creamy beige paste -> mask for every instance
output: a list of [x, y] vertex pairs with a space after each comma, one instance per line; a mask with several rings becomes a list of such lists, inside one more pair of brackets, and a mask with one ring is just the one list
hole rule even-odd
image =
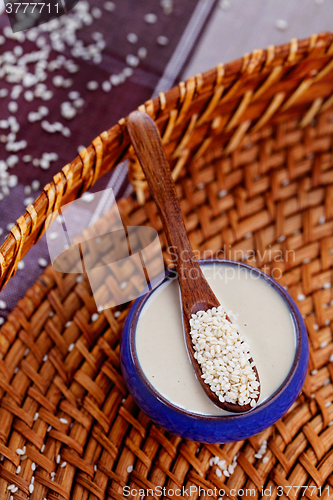
[[[261, 384], [261, 394], [259, 402], [263, 401], [277, 390], [288, 374], [294, 361], [296, 342], [294, 323], [288, 305], [275, 289], [254, 274], [240, 267], [221, 264], [219, 265], [203, 265], [202, 269], [211, 287], [232, 321], [237, 325], [239, 332], [250, 346], [250, 351], [257, 366]], [[178, 281], [174, 280], [165, 283], [155, 290], [144, 306], [139, 319], [136, 331], [136, 347], [138, 359], [142, 369], [149, 381], [160, 394], [177, 406], [198, 414], [215, 415], [231, 414], [214, 405], [206, 395], [197, 380], [186, 349], [182, 324]]]

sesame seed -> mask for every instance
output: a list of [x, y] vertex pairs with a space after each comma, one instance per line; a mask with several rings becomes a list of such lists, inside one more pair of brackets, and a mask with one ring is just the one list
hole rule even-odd
[[24, 455], [25, 452], [21, 449], [19, 448], [17, 449], [16, 450], [16, 454], [20, 455], [20, 456]]
[[230, 2], [227, 0], [220, 0], [219, 5], [219, 6], [222, 10], [226, 10], [225, 11], [230, 9]]
[[34, 416], [34, 421], [35, 421], [39, 418], [39, 414], [37, 411]]
[[0, 309], [6, 309], [7, 306], [5, 301], [1, 300], [0, 301]]
[[152, 24], [156, 23], [157, 19], [157, 15], [153, 13], [149, 13], [144, 16], [144, 21], [148, 24]]
[[102, 88], [104, 92], [109, 92], [111, 90], [112, 86], [110, 82], [108, 81], [104, 81], [102, 84]]
[[97, 81], [89, 81], [86, 86], [88, 90], [93, 91], [97, 90], [99, 85]]
[[66, 424], [68, 424], [68, 422], [65, 418], [61, 418], [59, 419], [61, 423]]
[[217, 477], [221, 477], [222, 475], [222, 473], [220, 469], [218, 468], [216, 468], [215, 473]]
[[130, 473], [133, 471], [133, 465], [129, 465], [127, 468], [127, 472]]
[[29, 490], [30, 494], [32, 494], [34, 490], [34, 485], [32, 484], [29, 485]]
[[137, 67], [139, 64], [139, 58], [137, 56], [130, 54], [126, 56], [126, 64], [127, 64], [132, 67]]
[[263, 457], [262, 461], [263, 463], [267, 463], [269, 461], [269, 457], [265, 456], [266, 457]]
[[37, 191], [39, 189], [40, 185], [40, 181], [38, 180], [34, 180], [31, 185], [31, 186], [34, 191]]
[[60, 454], [58, 454], [56, 459], [56, 463], [59, 464], [61, 460], [61, 458]]
[[95, 198], [95, 194], [93, 193], [89, 193], [87, 192], [83, 194], [81, 199], [87, 203], [88, 203], [92, 202]]
[[46, 259], [42, 258], [39, 258], [38, 261], [39, 266], [42, 267], [46, 267], [48, 263], [47, 263]]
[[141, 59], [145, 59], [147, 56], [148, 51], [147, 50], [145, 47], [140, 47], [138, 50], [138, 57]]
[[61, 467], [62, 468], [66, 466], [67, 464], [67, 462], [62, 462]]
[[162, 36], [162, 35], [157, 37], [157, 43], [162, 46], [164, 46], [168, 45], [169, 41], [169, 40], [166, 36]]
[[138, 36], [134, 33], [129, 33], [127, 36], [127, 40], [128, 42], [133, 44], [137, 43], [138, 39]]
[[33, 471], [37, 470], [36, 469], [36, 464], [33, 462], [31, 465], [32, 472]]
[[77, 91], [72, 91], [70, 92], [69, 92], [68, 96], [71, 100], [75, 100], [79, 98], [80, 97], [80, 93]]
[[288, 22], [286, 20], [282, 19], [278, 19], [277, 21], [276, 19], [275, 26], [276, 28], [282, 31], [285, 31], [288, 27]]
[[46, 362], [48, 360], [48, 356], [46, 353], [43, 358], [43, 362]]
[[305, 296], [304, 294], [298, 294], [297, 296], [297, 300], [300, 301], [304, 301], [306, 297]]
[[16, 113], [18, 109], [18, 105], [17, 102], [13, 101], [9, 102], [8, 106], [8, 110], [12, 113]]
[[7, 488], [7, 490], [11, 490], [10, 491], [14, 489], [15, 488], [15, 484], [10, 484]]
[[261, 453], [258, 453], [254, 454], [254, 457], [258, 459], [261, 459], [262, 458], [262, 454]]
[[19, 474], [21, 471], [21, 466], [19, 465], [16, 470], [16, 474]]
[[109, 12], [113, 12], [115, 10], [116, 6], [114, 2], [110, 1], [105, 1], [103, 5], [104, 9], [108, 11]]
[[45, 444], [43, 444], [41, 448], [40, 452], [43, 453], [45, 449]]
[[28, 197], [24, 199], [23, 202], [25, 206], [27, 206], [33, 203], [34, 202], [34, 198], [32, 197]]
[[27, 90], [26, 92], [25, 90], [24, 97], [27, 102], [29, 102], [33, 101], [34, 97], [34, 95], [32, 91], [31, 90]]

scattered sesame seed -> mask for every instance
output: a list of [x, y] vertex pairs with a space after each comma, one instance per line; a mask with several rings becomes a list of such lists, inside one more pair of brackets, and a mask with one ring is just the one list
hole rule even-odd
[[311, 375], [314, 375], [318, 373], [318, 371], [319, 370], [315, 369], [311, 371]]
[[43, 444], [41, 448], [40, 452], [43, 453], [45, 449], [45, 444]]
[[126, 64], [127, 64], [132, 67], [137, 67], [139, 64], [139, 58], [137, 56], [130, 54], [126, 56]]
[[164, 46], [168, 45], [169, 41], [169, 39], [165, 36], [164, 36], [161, 35], [157, 37], [157, 43], [162, 46]]
[[37, 470], [36, 469], [36, 464], [33, 462], [31, 465], [32, 472], [33, 471]]
[[29, 490], [30, 494], [32, 494], [34, 490], [34, 485], [32, 484], [29, 485]]
[[145, 47], [140, 47], [138, 50], [138, 57], [141, 59], [145, 59], [147, 56], [148, 51], [147, 50]]
[[16, 470], [16, 474], [19, 474], [21, 471], [21, 466], [19, 465]]
[[127, 40], [128, 42], [133, 44], [137, 43], [138, 39], [138, 36], [134, 33], [129, 33], [127, 36]]
[[282, 31], [285, 31], [288, 27], [288, 22], [286, 20], [282, 19], [278, 19], [277, 21], [276, 19], [275, 26], [276, 28]]
[[109, 12], [113, 12], [115, 10], [116, 6], [114, 2], [110, 1], [105, 1], [107, 2], [104, 2], [103, 6], [105, 10]]
[[285, 241], [286, 237], [285, 235], [281, 235], [281, 236], [277, 238], [277, 242], [279, 243], [283, 243], [281, 242]]
[[48, 356], [46, 353], [43, 358], [43, 362], [46, 362], [48, 360]]
[[19, 448], [17, 449], [16, 450], [16, 454], [21, 456], [24, 455], [25, 452], [21, 449]]
[[262, 458], [262, 454], [261, 453], [258, 453], [254, 454], [254, 457], [258, 459], [261, 459]]
[[230, 9], [230, 2], [227, 0], [220, 0], [219, 5], [219, 6], [222, 10], [226, 10], [225, 11]]
[[35, 421], [39, 418], [39, 414], [37, 411], [34, 416], [34, 421]]
[[89, 81], [86, 86], [87, 89], [91, 91], [93, 91], [97, 90], [99, 85], [97, 81]]
[[304, 294], [298, 294], [297, 296], [297, 300], [300, 301], [306, 300], [304, 299], [306, 298]]
[[93, 193], [89, 193], [87, 192], [82, 195], [81, 199], [87, 203], [88, 203], [92, 202], [95, 198], [95, 194]]
[[61, 423], [66, 424], [68, 424], [68, 422], [65, 418], [61, 418], [59, 419]]
[[102, 88], [104, 92], [109, 92], [111, 90], [112, 86], [110, 82], [108, 81], [104, 81], [102, 84]]
[[157, 19], [157, 15], [153, 13], [149, 13], [144, 16], [144, 21], [148, 24], [152, 24], [156, 23]]
[[40, 185], [40, 181], [38, 180], [34, 180], [31, 185], [31, 186], [34, 191], [37, 191], [39, 189]]
[[127, 472], [130, 473], [133, 471], [133, 465], [129, 465], [127, 468]]
[[98, 313], [94, 313], [91, 318], [91, 319], [94, 323], [99, 317], [99, 314]]
[[56, 459], [56, 463], [59, 464], [61, 460], [61, 458], [60, 454], [58, 454]]
[[67, 464], [67, 462], [62, 462], [61, 467], [62, 468], [66, 466]]
[[7, 305], [5, 301], [1, 300], [0, 301], [0, 309], [4, 310], [5, 308], [6, 310]]
[[24, 199], [23, 202], [25, 206], [27, 206], [33, 203], [34, 202], [34, 198], [32, 197], [28, 197]]
[[263, 457], [262, 461], [263, 463], [267, 463], [269, 461], [269, 457], [265, 456], [266, 457]]
[[48, 264], [46, 259], [42, 258], [39, 258], [38, 261], [39, 266], [42, 267], [47, 267]]
[[10, 101], [8, 105], [8, 110], [12, 113], [16, 113], [18, 109], [18, 105], [17, 102], [13, 101]]
[[329, 282], [327, 282], [323, 284], [323, 288], [326, 289], [328, 289], [332, 287], [332, 284]]
[[217, 477], [221, 477], [222, 475], [222, 473], [220, 469], [218, 468], [216, 468], [215, 473]]

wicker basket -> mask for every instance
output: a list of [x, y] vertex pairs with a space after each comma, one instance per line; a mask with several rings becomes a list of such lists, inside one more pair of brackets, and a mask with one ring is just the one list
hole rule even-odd
[[[140, 499], [139, 488], [167, 487], [166, 497], [172, 497], [172, 490], [183, 487], [223, 488], [228, 499], [245, 498], [300, 498], [302, 494], [309, 498], [329, 498], [333, 493], [333, 404], [333, 347], [331, 323], [333, 319], [333, 291], [331, 287], [333, 262], [333, 35], [321, 34], [302, 41], [292, 40], [290, 44], [256, 51], [241, 59], [196, 76], [141, 106], [157, 121], [176, 180], [179, 198], [192, 248], [201, 252], [224, 249], [226, 257], [238, 259], [240, 255], [269, 274], [273, 266], [279, 266], [281, 276], [276, 276], [296, 301], [305, 318], [310, 340], [310, 371], [302, 394], [284, 418], [261, 434], [245, 441], [222, 445], [207, 445], [183, 440], [157, 427], [137, 408], [123, 383], [119, 367], [119, 337], [128, 308], [110, 309], [100, 314], [97, 321], [90, 321], [95, 308], [88, 281], [77, 282], [76, 275], [59, 273], [49, 266], [9, 316], [0, 334], [0, 455], [0, 498], [66, 500], [121, 499], [125, 484], [139, 491], [130, 497]], [[130, 148], [125, 119], [102, 134], [72, 162], [64, 167], [18, 221], [0, 250], [1, 284], [5, 284], [15, 272], [18, 262], [43, 233], [45, 219], [52, 211], [78, 197], [100, 177], [125, 158], [131, 158], [130, 176], [138, 196], [120, 200], [119, 206], [125, 225], [152, 225], [162, 232], [154, 203], [150, 199], [143, 176]], [[230, 464], [237, 453], [238, 466], [230, 477], [218, 477], [210, 463], [211, 457], [218, 456]], [[265, 461], [254, 456], [265, 439], [268, 443]], [[294, 250], [296, 258], [274, 261], [274, 251], [286, 257], [288, 250]], [[153, 490], [147, 496], [158, 499], [158, 490]], [[191, 497], [197, 499], [200, 491], [191, 489]], [[17, 449], [24, 450], [26, 460], [17, 454]]]

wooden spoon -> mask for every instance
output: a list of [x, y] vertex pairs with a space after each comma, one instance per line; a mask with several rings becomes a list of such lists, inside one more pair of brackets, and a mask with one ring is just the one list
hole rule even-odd
[[[190, 321], [191, 315], [201, 310], [207, 310], [221, 305], [208, 284], [194, 255], [187, 236], [176, 193], [175, 185], [172, 179], [170, 169], [156, 124], [148, 114], [138, 111], [133, 111], [127, 119], [127, 127], [131, 140], [144, 173], [153, 198], [158, 208], [169, 246], [175, 250], [177, 257], [176, 267], [181, 292], [183, 316], [183, 324], [185, 332], [185, 337], [190, 358], [197, 377], [207, 395], [215, 405], [232, 412], [245, 412], [252, 409], [250, 404], [242, 405], [225, 402], [221, 402], [218, 397], [203, 380], [201, 368], [194, 356], [194, 350], [190, 333]], [[254, 370], [258, 383], [259, 379], [255, 366]], [[260, 389], [256, 401], [259, 399]]]

